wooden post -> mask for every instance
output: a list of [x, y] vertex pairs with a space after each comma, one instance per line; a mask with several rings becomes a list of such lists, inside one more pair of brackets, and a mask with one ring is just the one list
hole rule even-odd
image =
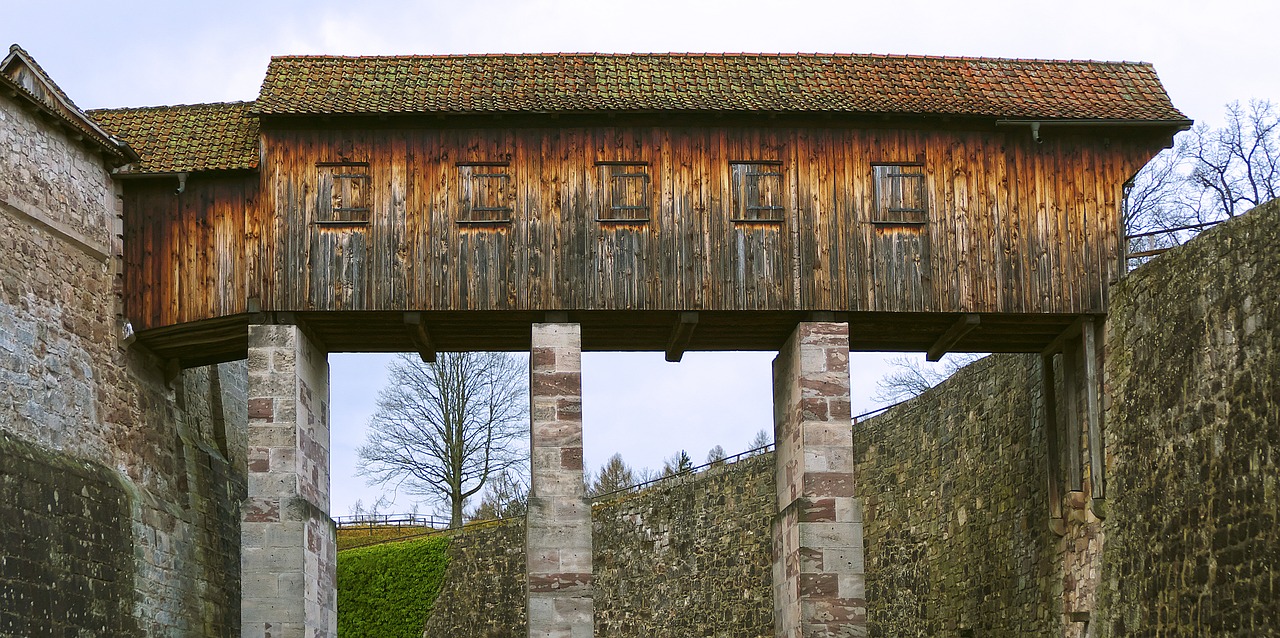
[[1052, 531], [1060, 536], [1065, 534], [1065, 526], [1062, 515], [1060, 484], [1060, 451], [1058, 443], [1059, 433], [1056, 418], [1056, 389], [1052, 354], [1041, 355], [1041, 376], [1045, 431], [1047, 443], [1047, 485], [1049, 505], [1049, 526]]
[[1082, 491], [1083, 485], [1080, 440], [1082, 430], [1079, 417], [1080, 407], [1078, 389], [1081, 379], [1078, 362], [1079, 339], [1067, 339], [1063, 345], [1062, 357], [1066, 424], [1067, 484], [1070, 491]]
[[1101, 425], [1100, 387], [1101, 383], [1098, 367], [1098, 351], [1096, 334], [1097, 324], [1090, 318], [1085, 321], [1082, 329], [1084, 346], [1088, 429], [1088, 440], [1091, 475], [1091, 494], [1094, 514], [1100, 518], [1105, 518], [1105, 492], [1104, 455]]

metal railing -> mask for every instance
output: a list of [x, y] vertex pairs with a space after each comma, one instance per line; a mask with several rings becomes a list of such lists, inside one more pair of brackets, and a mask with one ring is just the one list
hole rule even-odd
[[335, 524], [340, 528], [366, 527], [391, 528], [430, 528], [434, 529], [447, 528], [450, 520], [435, 517], [413, 514], [356, 514], [356, 515], [333, 517]]
[[[1183, 237], [1178, 234], [1190, 231], [1201, 231], [1227, 221], [1229, 218], [1219, 220], [1160, 229], [1140, 233], [1125, 235], [1126, 260], [1144, 259], [1157, 256], [1189, 240], [1194, 234], [1189, 237]], [[1146, 248], [1141, 247], [1145, 242]]]
[[590, 497], [593, 504], [621, 494], [637, 492], [654, 485], [693, 475], [701, 471], [733, 464], [744, 459], [766, 453], [774, 447], [774, 443], [771, 442], [765, 445], [714, 461], [707, 462], [701, 465], [692, 467], [685, 470], [662, 476]]

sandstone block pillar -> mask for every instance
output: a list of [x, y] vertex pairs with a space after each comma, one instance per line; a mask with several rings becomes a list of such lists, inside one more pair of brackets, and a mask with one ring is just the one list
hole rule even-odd
[[580, 325], [568, 323], [533, 324], [530, 365], [531, 429], [531, 484], [527, 521], [528, 635], [532, 638], [590, 638], [593, 634], [591, 507], [585, 496], [582, 445], [581, 360]]
[[861, 505], [854, 497], [854, 471], [851, 426], [848, 327], [845, 323], [807, 322], [799, 324], [773, 363], [777, 498], [779, 513], [774, 525], [773, 579], [775, 598], [775, 635], [779, 638], [814, 638], [866, 636], [866, 616]]
[[242, 635], [248, 638], [315, 638], [336, 636], [336, 553], [335, 530], [328, 514], [330, 461], [329, 374], [326, 352], [313, 345], [296, 325], [252, 325], [249, 329], [249, 355], [248, 496], [242, 507]]

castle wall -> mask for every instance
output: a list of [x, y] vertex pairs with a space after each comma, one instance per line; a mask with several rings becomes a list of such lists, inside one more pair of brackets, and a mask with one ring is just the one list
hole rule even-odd
[[[63, 632], [87, 636], [143, 635], [216, 636], [239, 632], [239, 557], [238, 507], [244, 491], [245, 367], [243, 361], [190, 370], [167, 380], [163, 364], [140, 349], [124, 347], [118, 322], [117, 272], [119, 201], [107, 166], [94, 154], [8, 97], [0, 97], [0, 324], [0, 431], [13, 455], [0, 468], [0, 480], [25, 496], [0, 505], [0, 537], [26, 540], [0, 543], [0, 562], [23, 566], [0, 577], [0, 599], [9, 613], [0, 618], [0, 636], [43, 635], [51, 626], [28, 625], [59, 617]], [[60, 612], [75, 599], [62, 591], [82, 577], [112, 583], [91, 596], [94, 614], [68, 616]], [[66, 516], [52, 514], [59, 507], [68, 508]], [[128, 610], [124, 618], [110, 609]]]
[[[595, 635], [639, 638], [653, 636], [772, 636], [774, 632], [770, 530], [776, 509], [773, 453], [768, 453], [594, 505], [592, 510]], [[526, 636], [524, 556], [524, 520], [514, 519], [468, 530], [451, 540], [449, 565], [440, 594], [425, 627], [424, 636]]]
[[868, 621], [871, 636], [1063, 636], [1063, 555], [1076, 550], [1072, 536], [1084, 537], [1084, 531], [1073, 528], [1065, 539], [1048, 528], [1045, 431], [1040, 415], [1039, 358], [1032, 355], [994, 355], [966, 367], [940, 386], [876, 418], [854, 424], [854, 455], [857, 463], [858, 493], [864, 504]]
[[1280, 199], [1221, 226], [1139, 268], [1116, 287], [1109, 325], [1106, 372], [1112, 401], [1107, 412], [1108, 505], [1096, 626], [1098, 636], [1277, 635], [1280, 627], [1280, 423]]

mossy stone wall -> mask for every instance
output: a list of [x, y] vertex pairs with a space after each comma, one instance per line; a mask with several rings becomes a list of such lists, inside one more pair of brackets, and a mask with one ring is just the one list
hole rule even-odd
[[1280, 199], [1214, 229], [1144, 265], [1113, 289], [1106, 370], [1112, 400], [1107, 411], [1108, 495], [1111, 512], [1104, 525], [1103, 574], [1097, 622], [1098, 636], [1280, 636]]

